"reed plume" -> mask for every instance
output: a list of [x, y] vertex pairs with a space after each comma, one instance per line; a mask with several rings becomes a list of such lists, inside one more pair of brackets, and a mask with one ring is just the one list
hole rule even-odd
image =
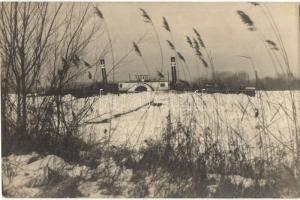
[[199, 49], [195, 49], [195, 54], [198, 56], [202, 57], [202, 54], [200, 50]]
[[[173, 50], [174, 52], [176, 57], [180, 57], [178, 58], [183, 61], [186, 67], [186, 68], [188, 71], [190, 79], [191, 79], [191, 74], [190, 76], [189, 68], [185, 60], [185, 59], [182, 54], [178, 51], [177, 51], [173, 37], [171, 30], [166, 18], [165, 17], [161, 17], [163, 18], [163, 26], [170, 34], [172, 42], [168, 40], [166, 40], [168, 44], [172, 51]], [[183, 67], [183, 70], [185, 78], [186, 80], [186, 77], [185, 72]]]
[[167, 31], [171, 32], [170, 27], [165, 17], [163, 17], [163, 26]]
[[183, 61], [186, 68], [188, 72], [190, 78], [191, 80], [191, 75], [188, 64], [187, 64], [185, 59], [183, 55], [179, 52], [177, 51], [176, 53], [179, 58], [179, 59]]
[[[272, 44], [267, 42], [271, 47], [272, 50], [276, 50], [276, 51], [280, 49], [281, 50], [280, 54], [282, 57], [285, 63], [286, 67], [288, 71], [286, 72], [289, 74], [291, 73], [290, 68], [289, 60], [287, 54], [285, 46], [283, 42], [282, 37], [280, 33], [279, 28], [270, 10], [267, 5], [263, 4], [264, 3], [258, 4], [253, 4], [252, 2], [252, 5], [257, 6], [261, 9], [262, 12], [265, 16], [268, 22], [271, 26], [276, 37], [277, 41], [279, 44], [279, 46], [275, 46]], [[276, 59], [281, 68], [282, 68], [281, 63], [277, 57], [278, 56], [274, 54], [274, 56]], [[274, 63], [271, 53], [268, 50], [268, 54], [269, 53], [273, 63]], [[264, 38], [264, 36], [261, 32], [261, 34]], [[265, 41], [265, 37], [263, 40]], [[266, 44], [265, 47], [266, 48], [267, 48]]]
[[[248, 15], [247, 15], [242, 11], [238, 10], [237, 12], [242, 19], [243, 23], [244, 23], [249, 26], [249, 30], [252, 31], [256, 31], [261, 40], [262, 41], [267, 52], [270, 57], [271, 61], [275, 68], [276, 64], [278, 64], [279, 65], [282, 71], [284, 71], [281, 63], [279, 59], [278, 60], [278, 55], [277, 55], [273, 52], [270, 50], [279, 50], [279, 49], [276, 44], [273, 41], [266, 39], [265, 35], [254, 26], [254, 23]], [[270, 45], [271, 48], [268, 47], [267, 44]], [[256, 6], [258, 6], [257, 4]], [[274, 45], [275, 44], [275, 47]]]
[[135, 52], [140, 56], [142, 56], [142, 54], [138, 46], [134, 41], [133, 43], [133, 47]]
[[186, 62], [184, 56], [179, 52], [177, 52], [178, 57], [184, 62]]
[[266, 44], [267, 42], [271, 47], [271, 49], [278, 50], [280, 49], [278, 48], [276, 43], [270, 40], [266, 40]]
[[195, 50], [195, 54], [196, 54], [203, 64], [205, 68], [208, 68], [208, 64], [202, 54], [200, 50], [200, 45], [205, 51], [206, 55], [210, 62], [210, 66], [212, 67], [212, 72], [214, 77], [214, 68], [213, 64], [211, 57], [208, 53], [206, 46], [200, 34], [195, 27], [194, 29], [193, 27], [193, 30], [196, 36], [197, 40], [194, 37], [193, 40]]
[[244, 12], [240, 10], [237, 11], [237, 12], [241, 19], [243, 23], [247, 25], [249, 30], [251, 31], [255, 31], [256, 29], [254, 23], [248, 15]]
[[139, 55], [143, 62], [146, 68], [148, 75], [149, 73], [149, 69], [147, 64], [138, 46], [134, 41], [133, 43], [133, 48], [135, 52]]
[[175, 47], [171, 41], [167, 40], [166, 40], [169, 46], [172, 50], [175, 50]]
[[[267, 6], [263, 4], [260, 6], [260, 4], [253, 4], [252, 2], [252, 5], [260, 7], [263, 13], [271, 26], [278, 42], [280, 46], [280, 54], [282, 58], [285, 63], [287, 71], [286, 72], [291, 81], [292, 79], [291, 72], [288, 58], [284, 44], [278, 27], [271, 12]], [[270, 51], [273, 50], [279, 51], [279, 49], [276, 43], [270, 40], [266, 39], [266, 38], [262, 32], [259, 32], [260, 34], [261, 39], [269, 55], [274, 66], [275, 68], [276, 64], [276, 63], [280, 66], [282, 71], [285, 73], [285, 71], [276, 53], [272, 51]], [[289, 92], [293, 115], [293, 119], [294, 125], [293, 123], [294, 130], [298, 130], [297, 129], [298, 125], [297, 118], [297, 112], [295, 108], [295, 98], [294, 93], [290, 90], [288, 90]], [[296, 147], [294, 156], [293, 161], [294, 163], [298, 163], [300, 159], [300, 149], [298, 148], [300, 145], [299, 134], [295, 131], [293, 138], [296, 142], [294, 146]], [[249, 16], [247, 16], [244, 12], [240, 11], [237, 11], [240, 16], [242, 19], [243, 23], [248, 24], [246, 25], [250, 26], [249, 30], [253, 31], [253, 27], [255, 31], [255, 27], [252, 21]], [[294, 173], [293, 171], [295, 178], [296, 176], [297, 178], [299, 169], [298, 170], [297, 164], [293, 166]], [[271, 50], [270, 50], [267, 45], [267, 44], [271, 47]], [[275, 57], [276, 61], [275, 63], [273, 56]]]
[[198, 56], [202, 56], [202, 54], [200, 50], [200, 47], [198, 42], [194, 37], [193, 40], [194, 47], [193, 47], [195, 51], [195, 54]]
[[109, 29], [108, 28], [106, 21], [104, 18], [104, 17], [101, 11], [96, 7], [94, 7], [96, 15], [102, 20], [103, 20], [105, 27], [108, 39], [110, 46], [111, 56], [112, 60], [112, 64], [113, 78], [113, 83], [115, 78], [114, 76], [115, 62], [113, 47], [112, 42], [112, 41]]
[[200, 44], [203, 48], [207, 48], [206, 47], [203, 41], [199, 32], [194, 28], [193, 29], [194, 33], [195, 33]]
[[[201, 56], [203, 56], [201, 52], [199, 43], [196, 38], [193, 38], [193, 40], [190, 39], [190, 37], [186, 36], [187, 37], [187, 41], [191, 48], [195, 51], [195, 55], [201, 60], [204, 60], [205, 64], [206, 63], [205, 66], [206, 67], [207, 67], [207, 63], [206, 62], [203, 57]], [[195, 35], [201, 35], [196, 31], [198, 34]], [[203, 41], [201, 40], [202, 41], [203, 46], [204, 45]], [[200, 36], [200, 40], [201, 38]], [[194, 30], [195, 32], [195, 29]]]
[[[265, 43], [267, 39], [266, 39], [265, 35], [254, 26], [254, 23], [248, 15], [247, 15], [242, 11], [238, 10], [237, 12], [242, 19], [242, 22], [246, 24], [249, 28], [250, 31], [256, 31], [256, 32], [260, 38], [261, 42], [262, 41], [265, 48], [267, 52], [270, 57], [271, 61], [275, 68], [277, 62], [278, 65], [282, 68], [281, 62], [278, 59], [277, 55], [269, 49], [266, 43]], [[254, 6], [259, 6], [260, 4], [256, 5]]]
[[189, 36], [186, 36], [187, 42], [192, 49], [193, 47], [192, 41]]
[[158, 33], [155, 27], [151, 18], [147, 12], [142, 8], [140, 8], [141, 13], [142, 11], [142, 16], [144, 20], [145, 23], [149, 23], [152, 27], [156, 37], [160, 50], [161, 62], [161, 73], [163, 70], [164, 63], [163, 60], [163, 54], [162, 47]]
[[149, 23], [152, 24], [152, 20], [146, 11], [142, 8], [140, 8], [140, 9], [142, 13], [142, 17], [143, 15], [144, 21], [145, 23]]
[[96, 15], [102, 19], [104, 19], [102, 12], [96, 7], [94, 7], [95, 11], [95, 13], [98, 14]]
[[192, 46], [196, 49], [194, 50], [200, 50], [200, 47], [198, 41], [194, 38], [193, 37], [193, 42], [194, 46]]
[[199, 58], [202, 62], [205, 68], [209, 67], [208, 66], [207, 61], [206, 63], [205, 59], [200, 56], [199, 57]]

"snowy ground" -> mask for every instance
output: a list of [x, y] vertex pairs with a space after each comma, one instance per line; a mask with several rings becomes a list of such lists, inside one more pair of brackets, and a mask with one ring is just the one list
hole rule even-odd
[[[200, 133], [209, 128], [214, 135], [221, 140], [225, 141], [233, 136], [238, 137], [255, 147], [255, 142], [260, 134], [267, 134], [272, 143], [291, 146], [291, 140], [294, 127], [292, 107], [288, 91], [280, 91], [268, 92], [258, 91], [255, 97], [250, 97], [243, 94], [212, 94], [190, 93], [166, 93], [160, 92], [113, 95], [109, 95], [98, 97], [94, 106], [93, 112], [87, 121], [93, 123], [84, 127], [84, 138], [97, 141], [110, 132], [112, 139], [112, 143], [116, 145], [125, 143], [131, 146], [138, 147], [147, 139], [152, 138], [159, 137], [165, 127], [167, 114], [171, 113], [172, 122], [180, 121], [183, 123], [189, 123], [191, 118], [195, 118], [195, 129]], [[294, 92], [296, 102], [297, 118], [299, 122], [300, 91]], [[112, 118], [111, 124], [104, 120]], [[155, 103], [150, 104], [151, 101]], [[80, 108], [80, 101], [78, 104]]]
[[[159, 137], [166, 126], [166, 119], [169, 113], [174, 124], [179, 121], [184, 124], [188, 125], [192, 118], [194, 127], [200, 135], [204, 130], [208, 130], [218, 139], [225, 142], [232, 137], [238, 137], [250, 145], [255, 146], [258, 137], [263, 134], [269, 138], [271, 143], [286, 146], [291, 146], [294, 139], [295, 128], [294, 117], [296, 117], [298, 122], [297, 126], [299, 132], [300, 112], [300, 91], [291, 91], [294, 96], [296, 116], [293, 116], [293, 111], [290, 94], [290, 91], [257, 91], [255, 97], [250, 97], [243, 94], [206, 94], [186, 92], [186, 93], [169, 92], [151, 92], [135, 93], [115, 95], [111, 94], [102, 96], [91, 97], [95, 102], [87, 118], [83, 120], [82, 128], [83, 138], [87, 141], [91, 141], [95, 142], [99, 141], [109, 134], [113, 145], [125, 144], [138, 148], [146, 139]], [[77, 99], [70, 95], [64, 97], [64, 101], [73, 101], [72, 110], [76, 113], [84, 104], [85, 99]], [[43, 99], [41, 96], [38, 101]]]
[[[295, 125], [293, 115], [293, 110], [289, 91], [264, 92], [259, 90], [254, 98], [241, 94], [214, 94], [188, 93], [160, 92], [97, 96], [90, 99], [96, 101], [88, 116], [84, 121], [81, 132], [84, 140], [96, 143], [111, 134], [111, 145], [119, 145], [126, 144], [130, 147], [138, 148], [143, 145], [145, 140], [159, 138], [166, 127], [167, 117], [170, 113], [172, 125], [176, 125], [179, 122], [194, 129], [201, 139], [202, 133], [209, 131], [212, 137], [219, 140], [225, 149], [229, 139], [238, 138], [255, 151], [260, 135], [264, 140], [264, 149], [270, 145], [284, 149], [288, 155], [293, 149]], [[107, 197], [112, 194], [100, 189], [99, 183], [106, 181], [101, 179], [93, 182], [89, 178], [94, 174], [99, 174], [98, 171], [105, 172], [105, 168], [101, 164], [93, 170], [86, 166], [72, 165], [66, 162], [61, 158], [54, 155], [40, 155], [33, 153], [29, 155], [12, 155], [2, 158], [4, 163], [2, 171], [5, 196], [16, 197], [49, 197], [53, 193], [59, 194], [58, 187], [50, 182], [53, 171], [63, 177], [70, 177], [59, 184], [63, 186], [69, 185], [79, 191], [83, 196], [96, 197]], [[122, 190], [121, 196], [130, 197], [137, 197], [134, 192], [140, 183], [132, 184], [131, 179], [133, 173], [131, 169], [122, 170], [119, 183]], [[73, 102], [73, 112], [78, 111], [84, 104], [84, 99], [77, 99], [71, 96], [65, 96], [63, 100]], [[300, 122], [300, 91], [294, 91], [294, 97], [297, 122]], [[252, 185], [255, 181], [234, 175], [228, 178], [239, 179], [247, 185]], [[120, 169], [112, 160], [112, 167], [107, 168], [113, 172]], [[163, 198], [164, 194], [151, 192], [147, 195], [151, 197], [157, 196]], [[81, 182], [74, 182], [79, 176]], [[291, 180], [290, 176], [285, 175], [287, 180]], [[215, 181], [218, 175], [213, 175]], [[165, 183], [161, 179], [158, 183]], [[217, 184], [210, 186], [216, 188]], [[162, 188], [158, 184], [156, 188]], [[300, 125], [296, 124], [298, 130]], [[147, 181], [146, 185], [151, 185]]]

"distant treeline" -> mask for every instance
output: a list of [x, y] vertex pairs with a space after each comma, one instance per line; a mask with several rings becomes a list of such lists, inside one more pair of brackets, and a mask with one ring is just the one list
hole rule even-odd
[[[108, 85], [104, 86], [102, 82], [96, 82], [92, 83], [84, 82], [79, 82], [75, 83], [66, 85], [60, 90], [59, 88], [55, 87], [45, 86], [41, 87], [33, 88], [29, 91], [28, 90], [28, 94], [32, 94], [36, 93], [41, 96], [58, 95], [58, 94], [62, 95], [66, 95], [70, 94], [76, 97], [86, 97], [98, 95], [101, 93], [104, 94], [107, 92], [113, 93], [117, 93], [118, 91], [118, 85], [114, 83], [109, 83]], [[13, 94], [15, 93], [10, 87], [8, 93]]]
[[202, 78], [198, 79], [192, 83], [193, 87], [203, 88], [208, 87], [214, 87], [220, 89], [238, 89], [249, 86], [251, 87], [255, 87], [260, 90], [300, 90], [300, 79], [295, 77], [289, 77], [285, 75], [279, 75], [276, 77], [267, 77], [261, 78], [259, 77], [250, 79], [248, 73], [244, 72], [238, 72], [234, 73], [230, 72], [216, 72], [214, 78], [210, 79]]
[[[96, 82], [94, 83], [81, 83], [71, 84], [67, 86], [64, 87], [62, 91], [63, 93], [63, 95], [70, 94], [76, 97], [87, 97], [91, 96], [98, 95], [101, 93], [103, 94], [107, 92], [116, 93], [118, 89], [118, 85], [113, 83], [110, 83], [105, 86], [102, 82]], [[54, 95], [58, 94], [59, 90], [56, 88], [46, 88], [48, 87], [44, 88], [39, 92], [40, 94], [49, 95]]]
[[[222, 90], [231, 89], [235, 90], [242, 89], [246, 87], [255, 87], [259, 90], [300, 90], [300, 79], [293, 77], [288, 77], [284, 75], [280, 75], [276, 77], [267, 77], [254, 79], [250, 79], [248, 73], [244, 72], [238, 72], [234, 73], [230, 72], [216, 72], [214, 78], [210, 79], [204, 78], [200, 78], [190, 84], [187, 82], [181, 83], [185, 81], [180, 81], [177, 83], [183, 87], [179, 90], [196, 90], [202, 88], [212, 88]], [[70, 94], [79, 97], [83, 97], [96, 95], [100, 94], [100, 89], [103, 89], [103, 94], [107, 92], [114, 93], [118, 92], [118, 87], [117, 83], [109, 83], [105, 88], [102, 82], [89, 83], [85, 82], [79, 82], [71, 84], [64, 86], [62, 91], [63, 95]], [[37, 92], [41, 95], [54, 95], [58, 93], [58, 89], [53, 87], [42, 87], [38, 88], [34, 88], [28, 93], [33, 93]], [[12, 91], [9, 93], [13, 93]]]
[[300, 90], [300, 79], [298, 78], [299, 79], [294, 78], [290, 80], [286, 78], [280, 77], [275, 78], [269, 77], [264, 77], [266, 78], [258, 79], [257, 89], [268, 90]]

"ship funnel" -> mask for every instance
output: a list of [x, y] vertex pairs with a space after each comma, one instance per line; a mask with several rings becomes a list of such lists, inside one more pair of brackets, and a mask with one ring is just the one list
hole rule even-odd
[[171, 57], [171, 77], [172, 75], [171, 79], [172, 77], [171, 83], [173, 87], [176, 85], [177, 80], [176, 65], [175, 57]]
[[105, 65], [105, 60], [104, 59], [100, 59], [100, 65], [102, 73], [102, 77], [103, 85], [106, 86], [107, 84], [107, 77]]

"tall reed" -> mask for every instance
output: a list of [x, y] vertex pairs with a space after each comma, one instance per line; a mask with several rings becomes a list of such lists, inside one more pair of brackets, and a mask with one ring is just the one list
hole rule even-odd
[[112, 41], [111, 35], [107, 24], [105, 19], [101, 11], [96, 7], [94, 7], [96, 15], [102, 20], [105, 26], [105, 31], [106, 29], [108, 39], [110, 46], [111, 55], [112, 61], [112, 65], [113, 79], [113, 83], [115, 80], [115, 62], [114, 53]]
[[163, 74], [164, 61], [163, 54], [162, 46], [160, 40], [159, 35], [153, 22], [151, 18], [147, 12], [142, 8], [140, 8], [141, 13], [142, 11], [142, 16], [144, 20], [144, 22], [150, 24], [153, 29], [154, 33], [155, 33], [156, 39], [159, 45], [161, 58], [161, 68], [158, 74]]
[[[189, 77], [191, 81], [191, 76], [189, 68], [187, 64], [183, 55], [177, 50], [173, 36], [171, 29], [167, 20], [166, 17], [162, 17], [163, 21], [163, 25], [164, 29], [170, 33], [171, 41], [167, 40], [166, 40], [170, 48], [174, 53], [176, 58], [180, 60], [184, 63], [186, 70], [187, 69], [189, 76]], [[183, 68], [182, 68], [184, 73], [185, 78], [186, 80], [185, 69]]]
[[212, 71], [212, 79], [215, 80], [215, 66], [214, 66], [211, 54], [209, 54], [207, 48], [207, 44], [206, 46], [200, 34], [195, 27], [194, 29], [193, 27], [193, 30], [195, 34], [199, 44], [201, 45], [199, 46], [200, 45], [195, 46], [195, 48], [197, 47], [196, 51], [198, 54], [199, 59], [201, 60], [205, 68], [206, 67], [207, 69], [208, 65], [207, 62], [202, 55], [201, 55], [197, 52], [200, 52], [200, 47], [203, 48], [206, 54], [206, 57], [209, 61], [209, 65]]
[[133, 46], [134, 50], [142, 60], [144, 65], [146, 68], [148, 75], [150, 73], [147, 63], [145, 60], [145, 59], [142, 54], [138, 46], [135, 42], [133, 42]]
[[[271, 59], [273, 64], [275, 65], [273, 58], [274, 55], [277, 64], [281, 67], [282, 71], [287, 74], [287, 77], [291, 80], [294, 78], [291, 72], [285, 48], [277, 25], [268, 7], [264, 6], [262, 10], [270, 24], [274, 33], [279, 41], [280, 47], [277, 46], [276, 42], [266, 38], [264, 34], [256, 27], [255, 27], [254, 23], [250, 17], [244, 12], [239, 10], [237, 12], [241, 19], [244, 24], [246, 24], [250, 31], [258, 31], [259, 36], [265, 47]], [[297, 110], [294, 91], [288, 90], [289, 94], [289, 98], [292, 108], [293, 127], [292, 134], [295, 141], [294, 150], [295, 154], [294, 155], [294, 174], [297, 178], [299, 175], [300, 149], [300, 145], [298, 129]], [[281, 56], [284, 61], [285, 65], [285, 69], [284, 70], [276, 52], [281, 51]], [[260, 3], [255, 3], [252, 5], [260, 7]]]

